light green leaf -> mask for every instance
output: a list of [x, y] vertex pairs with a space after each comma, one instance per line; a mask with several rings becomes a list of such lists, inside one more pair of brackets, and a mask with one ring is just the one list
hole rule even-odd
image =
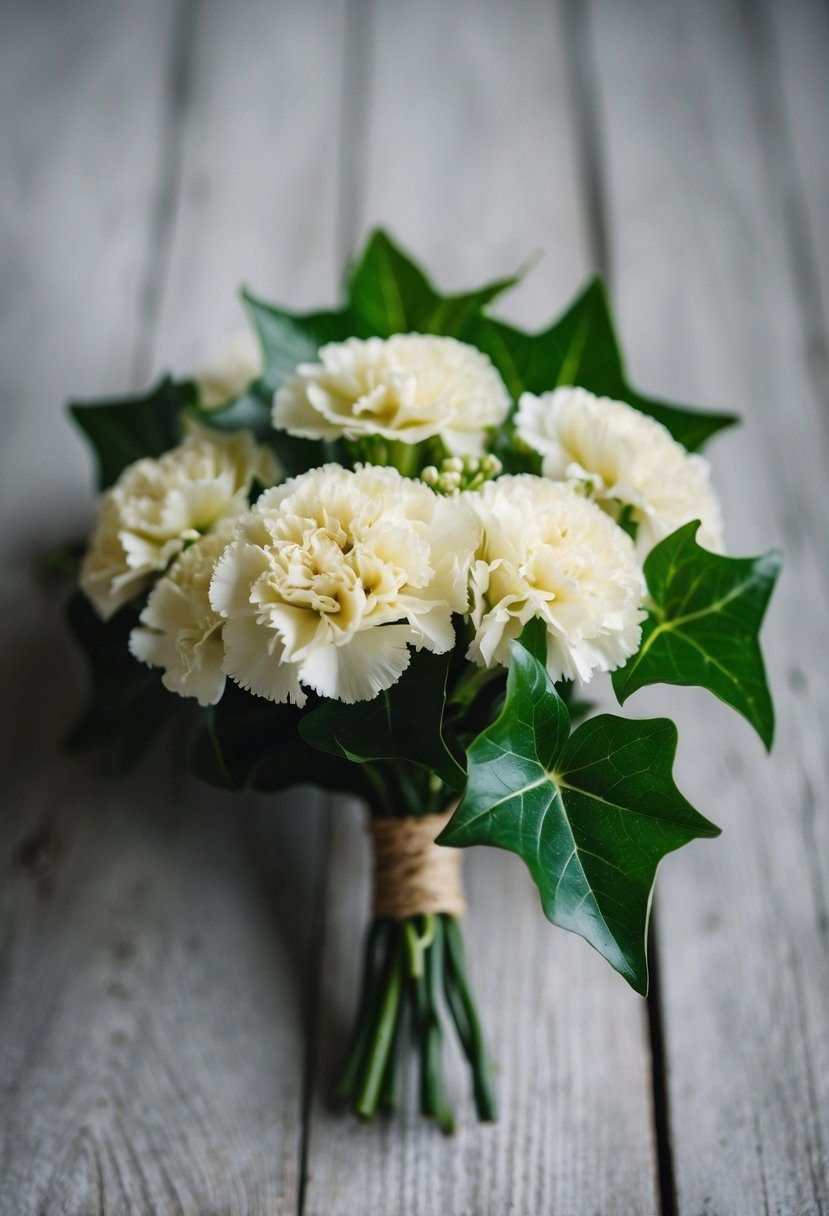
[[438, 334], [462, 338], [472, 320], [482, 308], [518, 282], [521, 275], [510, 276], [473, 291], [452, 296], [444, 296], [437, 291], [420, 268], [396, 246], [384, 231], [378, 229], [372, 235], [349, 279], [349, 302], [357, 324], [356, 333], [360, 336], [389, 336], [395, 333], [412, 332]]
[[71, 415], [90, 443], [97, 459], [99, 489], [104, 490], [115, 482], [124, 468], [141, 458], [158, 456], [179, 442], [181, 430], [181, 417], [184, 410], [195, 404], [196, 394], [191, 382], [176, 383], [166, 376], [147, 394], [108, 400], [71, 403], [69, 407]]
[[666, 719], [632, 721], [604, 714], [591, 719], [570, 734], [569, 715], [544, 666], [523, 643], [514, 642], [502, 714], [469, 747], [467, 792], [438, 843], [459, 847], [484, 844], [512, 851], [524, 860], [539, 890], [545, 914], [552, 922], [585, 938], [642, 995], [647, 989], [646, 937], [653, 883], [660, 858], [697, 837], [716, 835], [719, 831], [687, 802], [673, 782], [672, 767], [677, 741], [675, 725]]
[[525, 391], [537, 394], [565, 385], [578, 385], [596, 394], [624, 401], [665, 425], [672, 435], [690, 451], [698, 450], [716, 433], [738, 421], [734, 415], [691, 410], [646, 397], [632, 389], [628, 383], [605, 289], [600, 279], [595, 278], [562, 317], [546, 330], [535, 334], [526, 333], [495, 319], [482, 316], [477, 322], [471, 339], [488, 354], [501, 373], [514, 399]]
[[641, 647], [623, 668], [613, 673], [613, 686], [621, 704], [640, 687], [656, 683], [695, 685], [708, 689], [746, 718], [757, 731], [768, 750], [771, 746], [774, 730], [774, 713], [758, 637], [767, 605], [781, 566], [781, 556], [773, 551], [755, 558], [731, 558], [713, 554], [697, 544], [695, 538], [700, 523], [693, 522], [677, 530], [654, 548], [645, 560], [644, 571], [652, 603], [643, 628]]

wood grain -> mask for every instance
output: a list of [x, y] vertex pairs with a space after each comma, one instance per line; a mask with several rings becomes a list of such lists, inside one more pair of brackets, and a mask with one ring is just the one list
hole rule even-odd
[[[245, 21], [230, 21], [227, 6], [181, 4], [16, 8], [1, 78], [18, 119], [11, 127], [3, 251], [9, 263], [2, 357], [5, 396], [15, 404], [14, 430], [4, 452], [4, 551], [3, 600], [12, 629], [4, 648], [4, 687], [17, 689], [15, 718], [4, 733], [6, 811], [2, 831], [3, 918], [0, 979], [0, 1211], [19, 1213], [294, 1213], [298, 1202], [309, 969], [321, 803], [308, 793], [281, 801], [219, 795], [184, 777], [185, 737], [166, 740], [166, 757], [126, 784], [96, 778], [92, 759], [55, 759], [54, 750], [78, 703], [84, 679], [60, 620], [61, 588], [31, 573], [36, 550], [84, 525], [89, 464], [56, 415], [65, 393], [121, 392], [164, 360], [180, 369], [222, 335], [235, 307], [231, 274], [261, 272], [260, 289], [334, 294], [335, 183], [318, 166], [335, 163], [341, 56], [341, 8], [246, 4]], [[307, 62], [318, 63], [325, 84], [307, 98], [299, 75]], [[317, 202], [309, 212], [303, 191], [313, 186]], [[304, 136], [292, 135], [301, 104]]]
[[[497, 1064], [501, 1117], [493, 1128], [476, 1124], [466, 1076], [453, 1052], [450, 1083], [460, 1131], [450, 1142], [418, 1118], [414, 1077], [403, 1099], [404, 1115], [368, 1128], [327, 1109], [326, 1094], [353, 1015], [363, 933], [368, 914], [367, 856], [358, 814], [336, 813], [329, 865], [317, 1079], [309, 1131], [307, 1216], [333, 1216], [358, 1210], [427, 1216], [431, 1213], [653, 1213], [656, 1204], [650, 1073], [645, 1007], [583, 942], [552, 929], [541, 914], [536, 893], [518, 859], [473, 849], [466, 862], [471, 912], [464, 927], [473, 979]], [[539, 329], [579, 286], [587, 268], [563, 57], [560, 17], [545, 4], [522, 4], [520, 21], [500, 4], [378, 6], [372, 34], [373, 54], [363, 226], [386, 219], [427, 265], [439, 267], [449, 287], [464, 287], [510, 270], [536, 246], [549, 253], [505, 311]], [[520, 73], [504, 68], [520, 61]]]
[[[733, 551], [757, 552], [776, 544], [785, 548], [785, 571], [764, 631], [770, 674], [780, 711], [775, 751], [768, 760], [747, 728], [716, 703], [697, 693], [643, 694], [630, 703], [631, 712], [645, 713], [679, 704], [682, 788], [725, 829], [721, 842], [685, 850], [660, 882], [658, 904], [673, 1155], [679, 1213], [817, 1213], [827, 1211], [829, 1075], [827, 916], [826, 715], [826, 529], [829, 517], [820, 416], [825, 407], [804, 362], [804, 312], [786, 227], [782, 129], [763, 74], [752, 10], [729, 4], [653, 6], [597, 3], [592, 8], [607, 164], [611, 249], [619, 310], [638, 381], [643, 387], [741, 411], [746, 428], [716, 445], [715, 465]], [[798, 5], [778, 9], [779, 19], [797, 20]]]
[[478, 1127], [458, 1053], [447, 1047], [449, 1083], [461, 1130], [451, 1142], [420, 1121], [410, 1074], [399, 1116], [366, 1128], [329, 1109], [327, 1091], [352, 1018], [368, 899], [368, 852], [359, 808], [302, 794], [281, 801], [218, 795], [184, 777], [185, 736], [172, 737], [150, 768], [117, 787], [98, 776], [91, 762], [57, 755], [57, 744], [81, 699], [84, 675], [59, 620], [60, 587], [34, 560], [43, 546], [84, 530], [92, 513], [88, 458], [60, 414], [63, 399], [137, 387], [163, 366], [189, 371], [245, 322], [233, 295], [240, 283], [299, 308], [335, 299], [340, 258], [369, 226], [382, 221], [452, 289], [513, 270], [537, 248], [546, 256], [502, 311], [520, 323], [541, 327], [606, 253], [634, 380], [645, 390], [745, 413], [746, 428], [717, 442], [713, 458], [734, 553], [782, 545], [787, 561], [765, 634], [780, 718], [772, 759], [733, 714], [694, 689], [637, 693], [630, 712], [675, 714], [681, 727], [680, 785], [726, 831], [667, 860], [659, 881], [657, 937], [671, 1135], [661, 1135], [664, 1216], [826, 1216], [829, 1211], [829, 904], [827, 786], [827, 335], [829, 155], [824, 141], [829, 23], [819, 0], [522, 2], [343, 1], [7, 2], [0, 13], [0, 346], [3, 689], [12, 689], [0, 742], [4, 803], [0, 834], [0, 1212], [18, 1216], [435, 1213], [603, 1216], [660, 1211], [648, 1025], [643, 1005], [584, 943], [547, 925], [519, 861], [481, 849], [467, 856], [469, 966], [499, 1069], [500, 1123]]

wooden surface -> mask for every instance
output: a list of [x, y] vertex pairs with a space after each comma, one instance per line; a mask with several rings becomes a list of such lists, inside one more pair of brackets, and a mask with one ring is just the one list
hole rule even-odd
[[[304, 0], [143, 0], [11, 1], [0, 7], [0, 397], [5, 425], [2, 460], [5, 731], [0, 859], [0, 1206], [1, 1216], [343, 1214], [641, 1216], [825, 1216], [829, 1209], [829, 822], [827, 818], [827, 531], [829, 527], [829, 282], [828, 9], [815, 2], [497, 0]], [[324, 1095], [352, 1013], [367, 900], [365, 841], [357, 808], [304, 793], [276, 800], [222, 796], [185, 778], [178, 739], [144, 773], [117, 787], [97, 775], [91, 761], [57, 755], [57, 743], [83, 696], [83, 673], [61, 626], [57, 587], [35, 569], [38, 549], [85, 526], [91, 515], [88, 460], [60, 413], [64, 398], [139, 387], [160, 367], [188, 370], [244, 322], [233, 293], [239, 282], [297, 307], [334, 301], [344, 258], [373, 223], [384, 222], [453, 288], [513, 269], [537, 248], [546, 256], [504, 310], [508, 317], [539, 328], [596, 266], [608, 273], [633, 376], [642, 389], [744, 413], [746, 427], [716, 443], [713, 455], [733, 552], [783, 546], [787, 565], [764, 633], [780, 720], [772, 759], [737, 717], [694, 690], [640, 693], [630, 711], [676, 710], [682, 788], [725, 832], [666, 861], [656, 897], [655, 990], [646, 1006], [582, 942], [547, 925], [520, 862], [483, 851], [468, 858], [470, 966], [498, 1062], [501, 1121], [490, 1129], [475, 1124], [457, 1059], [449, 1071], [462, 1126], [451, 1142], [417, 1120], [411, 1091], [402, 1117], [367, 1128], [330, 1113]]]

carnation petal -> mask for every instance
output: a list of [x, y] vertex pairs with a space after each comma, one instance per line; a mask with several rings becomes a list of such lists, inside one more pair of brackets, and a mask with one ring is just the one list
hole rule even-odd
[[187, 422], [183, 442], [157, 459], [144, 458], [127, 467], [112, 488], [102, 497], [96, 525], [82, 566], [81, 585], [100, 615], [105, 619], [168, 567], [189, 543], [223, 528], [225, 520], [246, 511], [252, 480], [275, 472], [273, 457], [246, 430], [227, 435]]
[[277, 703], [291, 702], [303, 707], [307, 699], [300, 686], [296, 665], [282, 662], [282, 647], [278, 634], [259, 623], [251, 615], [231, 618], [224, 626], [223, 637], [225, 651], [223, 669], [241, 687], [259, 696]]
[[541, 455], [543, 476], [556, 480], [576, 481], [615, 518], [625, 508], [637, 526], [637, 551], [642, 559], [655, 544], [685, 523], [699, 518], [704, 545], [718, 552], [724, 546], [719, 504], [710, 483], [708, 464], [697, 455], [689, 455], [662, 425], [624, 402], [597, 397], [583, 388], [563, 386], [542, 395], [521, 394], [515, 428], [520, 438]]
[[369, 700], [395, 683], [409, 665], [410, 655], [407, 643], [417, 640], [414, 631], [408, 625], [391, 625], [356, 634], [351, 640], [342, 646], [328, 645], [312, 651], [300, 664], [300, 675], [303, 682], [321, 695], [349, 703]]
[[544, 620], [547, 630], [547, 667], [551, 677], [588, 680], [594, 670], [610, 670], [621, 665], [638, 646], [643, 580], [630, 538], [600, 508], [569, 486], [526, 475], [501, 478], [468, 497], [482, 524], [482, 539], [472, 572], [470, 617], [476, 632], [467, 657], [486, 666], [509, 664], [509, 645], [533, 616]]
[[440, 436], [449, 450], [461, 454], [481, 454], [488, 428], [499, 425], [509, 412], [510, 400], [505, 385], [489, 358], [477, 349], [450, 337], [416, 334], [398, 334], [386, 339], [350, 339], [321, 347], [318, 363], [300, 365], [295, 373], [274, 395], [273, 426], [303, 437], [328, 439], [344, 436], [356, 440], [370, 436], [411, 444]]

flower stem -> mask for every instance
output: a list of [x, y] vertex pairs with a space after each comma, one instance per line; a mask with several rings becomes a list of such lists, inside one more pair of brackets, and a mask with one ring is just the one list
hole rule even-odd
[[437, 926], [437, 919], [435, 915], [430, 914], [423, 917], [424, 923], [423, 932], [419, 935], [413, 918], [403, 922], [408, 959], [408, 975], [413, 978], [418, 978], [424, 975], [424, 961], [425, 953], [433, 942]]
[[442, 914], [447, 960], [444, 976], [446, 998], [458, 1031], [462, 1046], [472, 1067], [475, 1104], [481, 1121], [492, 1122], [497, 1118], [497, 1108], [491, 1078], [491, 1068], [477, 1011], [466, 976], [463, 943], [459, 927], [455, 918]]
[[370, 1035], [375, 1019], [375, 1012], [380, 999], [380, 991], [383, 973], [386, 968], [389, 942], [393, 926], [387, 921], [374, 920], [371, 926], [366, 940], [362, 989], [353, 1034], [341, 1070], [335, 1093], [339, 1099], [345, 1100], [351, 1097], [356, 1084], [360, 1067], [366, 1052]]
[[397, 1106], [401, 1047], [403, 1036], [403, 1026], [405, 1019], [405, 1003], [401, 995], [398, 1005], [396, 1019], [392, 1037], [392, 1041], [383, 1078], [380, 1095], [380, 1106], [386, 1110], [390, 1110]]
[[392, 953], [391, 967], [387, 977], [368, 1054], [357, 1094], [355, 1109], [357, 1114], [366, 1119], [371, 1119], [376, 1112], [386, 1068], [394, 1041], [401, 995], [403, 970], [400, 943], [398, 938]]
[[337, 1092], [362, 1119], [371, 1120], [380, 1106], [388, 1110], [396, 1105], [407, 1007], [411, 1010], [412, 1042], [419, 1061], [421, 1111], [448, 1134], [456, 1130], [453, 1115], [445, 1099], [442, 1071], [443, 1025], [442, 995], [449, 1010], [464, 1053], [469, 1062], [477, 1111], [481, 1121], [494, 1121], [496, 1113], [489, 1060], [466, 973], [460, 927], [453, 916], [441, 913], [399, 921], [375, 920], [366, 938], [363, 982], [356, 1025], [341, 1074]]

